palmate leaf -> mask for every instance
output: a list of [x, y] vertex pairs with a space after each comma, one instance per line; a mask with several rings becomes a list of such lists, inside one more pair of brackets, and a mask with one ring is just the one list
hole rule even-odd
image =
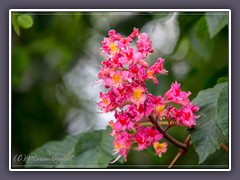
[[[226, 106], [227, 102], [223, 103], [224, 100], [221, 99], [221, 102], [218, 102], [218, 98], [221, 96], [223, 89], [224, 89], [229, 86], [227, 82], [216, 85], [214, 88], [212, 88], [201, 91], [193, 101], [193, 103], [199, 106], [200, 107], [200, 111], [199, 112], [201, 116], [197, 121], [198, 125], [192, 130], [190, 130], [191, 137], [192, 139], [193, 145], [199, 157], [199, 164], [200, 164], [206, 160], [209, 155], [213, 153], [218, 149], [219, 149], [221, 144], [225, 139], [226, 138], [223, 133], [222, 131], [223, 127], [219, 127], [223, 125], [219, 123], [219, 119], [218, 121], [219, 115], [219, 110], [221, 114], [221, 117], [225, 118], [225, 114], [229, 113], [227, 112], [222, 112], [227, 108], [222, 108], [222, 106]], [[217, 109], [220, 108], [220, 110]]]
[[228, 128], [229, 130], [228, 125], [228, 86], [224, 86], [220, 92], [219, 95], [217, 102], [217, 117], [218, 123], [226, 138], [228, 139]]
[[26, 168], [106, 168], [113, 157], [112, 153], [113, 145], [112, 147], [113, 138], [109, 135], [112, 129], [108, 128], [105, 130], [100, 130], [84, 133], [77, 135], [70, 135], [66, 137], [63, 141], [56, 141], [50, 142], [37, 149], [30, 154], [27, 159], [25, 165]]

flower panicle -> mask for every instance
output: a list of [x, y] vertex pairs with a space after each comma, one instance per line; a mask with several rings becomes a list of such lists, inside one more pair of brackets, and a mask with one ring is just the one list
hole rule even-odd
[[[162, 96], [158, 96], [156, 97], [147, 90], [146, 83], [147, 80], [152, 80], [155, 85], [158, 85], [157, 75], [167, 75], [168, 71], [164, 67], [165, 59], [159, 58], [150, 68], [147, 60], [149, 55], [153, 53], [152, 43], [146, 32], [140, 33], [138, 28], [134, 28], [132, 33], [126, 37], [122, 37], [122, 35], [114, 30], [110, 30], [107, 37], [102, 40], [101, 54], [105, 57], [101, 65], [97, 83], [103, 85], [107, 89], [106, 93], [100, 92], [100, 100], [97, 104], [102, 113], [106, 113], [111, 111], [115, 111], [115, 122], [111, 121], [109, 123], [112, 129], [112, 133], [110, 135], [114, 137], [114, 141], [113, 145], [115, 154], [116, 153], [120, 155], [112, 162], [116, 162], [120, 157], [124, 157], [125, 161], [127, 160], [127, 156], [131, 148], [138, 151], [143, 150], [150, 146], [154, 147], [156, 153], [160, 158], [167, 150], [167, 142], [159, 143], [163, 138], [163, 134], [158, 131], [154, 125], [147, 127], [138, 123], [140, 121], [144, 118], [147, 119], [151, 115], [156, 118], [168, 120], [170, 125], [171, 124], [188, 127], [192, 127], [196, 125], [196, 120], [199, 116], [195, 114], [200, 108], [197, 106], [192, 104], [188, 98], [191, 93], [182, 91], [178, 82], [174, 82], [169, 90]], [[134, 47], [132, 42], [136, 39], [136, 46]], [[173, 105], [171, 104], [178, 104], [180, 108]]]

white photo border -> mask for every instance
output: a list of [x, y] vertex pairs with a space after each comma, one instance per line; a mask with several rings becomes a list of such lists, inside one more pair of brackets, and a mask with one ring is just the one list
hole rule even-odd
[[[9, 171], [231, 171], [231, 9], [10, 9], [9, 12], [9, 93], [9, 148]], [[12, 156], [11, 152], [12, 150], [11, 143], [12, 118], [11, 120], [12, 108], [12, 93], [11, 95], [12, 89], [11, 83], [12, 78], [11, 73], [12, 72], [11, 68], [12, 54], [11, 55], [12, 49], [12, 17], [11, 19], [12, 12], [228, 12], [228, 30], [229, 28], [228, 45], [229, 49], [228, 54], [228, 66], [229, 88], [229, 107], [228, 111], [229, 119], [229, 168], [227, 169], [106, 169], [86, 169], [65, 169], [61, 168], [57, 169], [22, 169], [12, 168]]]

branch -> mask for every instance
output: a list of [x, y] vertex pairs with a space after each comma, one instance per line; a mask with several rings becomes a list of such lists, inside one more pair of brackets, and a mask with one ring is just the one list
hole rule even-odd
[[150, 115], [149, 118], [152, 123], [153, 124], [154, 124], [159, 132], [163, 134], [164, 138], [166, 139], [173, 144], [185, 151], [187, 150], [188, 147], [189, 146], [178, 141], [171, 136], [165, 132], [164, 131], [160, 124], [151, 116], [153, 115]]
[[[177, 154], [168, 167], [168, 168], [172, 168], [175, 163], [175, 162], [187, 151], [180, 148], [179, 149], [179, 150]], [[185, 140], [184, 144], [187, 145], [188, 148], [190, 140], [190, 136], [189, 134]]]

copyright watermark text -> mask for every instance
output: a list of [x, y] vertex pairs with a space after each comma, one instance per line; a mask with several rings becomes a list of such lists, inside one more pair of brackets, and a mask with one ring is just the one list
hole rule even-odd
[[70, 161], [75, 157], [72, 155], [63, 156], [59, 155], [54, 155], [51, 157], [47, 156], [49, 157], [42, 157], [34, 155], [17, 154], [13, 157], [14, 162], [15, 161], [20, 162], [32, 161], [39, 162], [57, 162]]

